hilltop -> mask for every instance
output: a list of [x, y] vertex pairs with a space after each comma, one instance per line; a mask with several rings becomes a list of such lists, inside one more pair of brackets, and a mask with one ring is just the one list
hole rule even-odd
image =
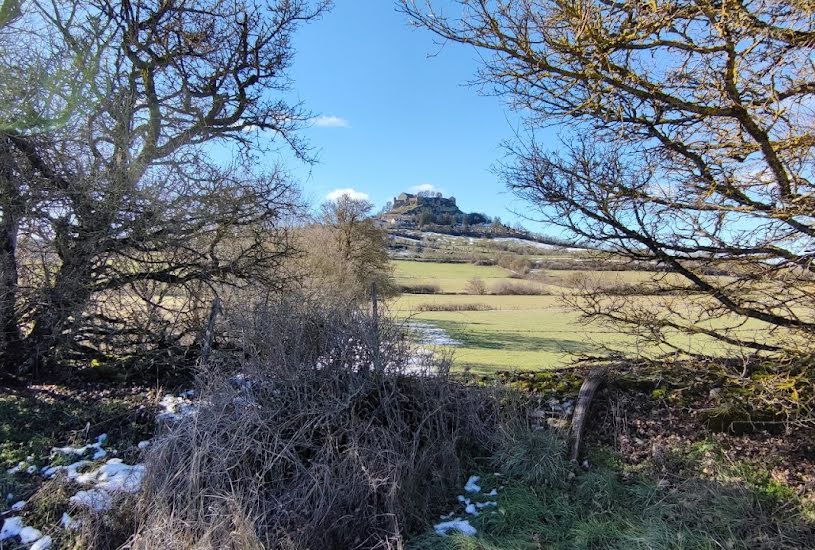
[[412, 229], [432, 225], [452, 227], [460, 226], [464, 227], [488, 224], [493, 221], [483, 213], [465, 213], [457, 206], [455, 197], [445, 198], [441, 193], [427, 192], [412, 194], [403, 192], [384, 208], [378, 219], [387, 226], [393, 228]]
[[[551, 249], [576, 248], [575, 244], [566, 240], [548, 236], [535, 234], [521, 227], [510, 227], [501, 222], [500, 218], [490, 216], [484, 213], [466, 213], [459, 208], [455, 197], [444, 197], [441, 193], [427, 192], [412, 194], [403, 192], [390, 201], [375, 218], [376, 223], [389, 233], [391, 251], [402, 257], [417, 255], [412, 249], [436, 249], [438, 243], [444, 243], [444, 248], [462, 249], [477, 243], [473, 239], [498, 242], [503, 240], [501, 247], [515, 245], [540, 251], [541, 247]], [[458, 240], [453, 237], [466, 237], [470, 240]], [[440, 241], [437, 237], [449, 237]], [[449, 250], [443, 254], [451, 255]], [[436, 244], [430, 244], [428, 240]]]

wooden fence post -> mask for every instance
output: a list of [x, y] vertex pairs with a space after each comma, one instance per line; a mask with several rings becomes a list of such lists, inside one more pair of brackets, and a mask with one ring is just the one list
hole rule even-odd
[[220, 298], [216, 296], [213, 300], [202, 344], [201, 355], [201, 365], [206, 365], [208, 362], [214, 338], [214, 328], [217, 315], [221, 308], [221, 303]]

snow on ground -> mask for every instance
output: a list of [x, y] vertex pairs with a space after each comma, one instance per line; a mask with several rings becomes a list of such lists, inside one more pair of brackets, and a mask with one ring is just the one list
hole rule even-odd
[[52, 449], [52, 455], [76, 455], [81, 456], [94, 449], [93, 460], [83, 460], [78, 461], [68, 465], [47, 466], [43, 468], [42, 472], [45, 477], [52, 478], [60, 473], [64, 473], [69, 481], [86, 486], [93, 486], [88, 490], [81, 490], [68, 500], [75, 506], [92, 510], [98, 512], [108, 510], [112, 504], [114, 494], [122, 492], [133, 493], [140, 489], [146, 466], [142, 464], [127, 465], [119, 458], [112, 458], [96, 469], [85, 472], [80, 472], [93, 464], [93, 461], [107, 456], [107, 452], [102, 446], [109, 439], [105, 433], [97, 437], [97, 443], [80, 447], [64, 447]]
[[31, 550], [47, 550], [52, 545], [52, 539], [48, 536], [44, 537], [41, 531], [33, 527], [25, 525], [23, 518], [17, 516], [5, 518], [0, 534], [0, 541], [5, 541], [17, 537], [20, 539], [20, 543], [25, 545], [32, 544]]
[[451, 532], [457, 532], [471, 537], [477, 533], [476, 529], [470, 524], [468, 520], [455, 519], [450, 521], [441, 522], [435, 525], [434, 528], [437, 534], [442, 535], [446, 535]]
[[0, 542], [19, 535], [24, 526], [23, 521], [21, 517], [6, 517], [1, 530], [0, 531]]
[[[24, 471], [31, 475], [39, 471], [45, 478], [52, 478], [61, 473], [70, 481], [82, 487], [68, 500], [74, 507], [102, 513], [110, 509], [117, 493], [135, 493], [140, 490], [145, 473], [145, 465], [140, 463], [130, 465], [117, 458], [113, 458], [94, 469], [88, 469], [109, 454], [104, 447], [108, 442], [108, 434], [100, 434], [94, 443], [76, 447], [72, 446], [56, 447], [51, 450], [51, 459], [60, 456], [80, 458], [71, 464], [50, 464], [40, 469], [34, 465], [34, 457], [30, 456], [9, 470], [8, 474], [17, 474]], [[22, 516], [6, 517], [0, 529], [0, 542], [17, 537], [21, 544], [31, 545], [29, 550], [48, 550], [54, 542], [50, 536], [44, 536], [38, 529], [25, 525]], [[157, 422], [166, 421], [174, 422], [195, 413], [199, 407], [193, 402], [194, 390], [188, 390], [177, 396], [166, 394], [159, 404], [161, 409], [156, 418]], [[77, 528], [82, 523], [64, 512], [59, 527], [70, 530]], [[11, 512], [20, 512], [25, 509], [26, 501], [18, 501], [11, 506]], [[152, 444], [151, 440], [138, 442], [137, 449], [144, 450]], [[6, 500], [11, 501], [13, 496], [9, 494]]]
[[91, 444], [80, 447], [75, 447], [67, 446], [52, 449], [52, 455], [60, 454], [67, 455], [83, 456], [93, 449], [94, 453], [91, 459], [94, 460], [98, 460], [107, 456], [107, 451], [102, 446], [108, 441], [108, 435], [105, 432], [97, 437], [96, 443]]
[[168, 394], [163, 397], [159, 404], [161, 411], [156, 418], [160, 421], [169, 421], [173, 422], [178, 421], [187, 416], [193, 415], [197, 412], [198, 406], [193, 402], [194, 390], [188, 390], [177, 396]]
[[[481, 488], [478, 484], [481, 478], [478, 476], [470, 476], [464, 487], [464, 492], [471, 496], [458, 495], [457, 500], [463, 508], [464, 514], [474, 517], [479, 516], [485, 508], [497, 508], [498, 504], [496, 500], [475, 500], [487, 497], [496, 497], [498, 493], [496, 488], [487, 493], [482, 493]], [[434, 529], [436, 533], [443, 536], [453, 532], [457, 532], [467, 536], [473, 536], [477, 534], [476, 528], [470, 524], [469, 520], [457, 517], [455, 511], [441, 517], [443, 521], [434, 525]]]
[[135, 493], [140, 489], [145, 472], [145, 468], [144, 464], [127, 465], [120, 459], [117, 458], [108, 460], [106, 464], [93, 471], [79, 475], [76, 480], [79, 484], [91, 484], [95, 485], [96, 489], [112, 493], [120, 492]]
[[15, 466], [7, 470], [7, 474], [13, 475], [18, 473], [24, 471], [29, 474], [33, 474], [37, 471], [37, 467], [31, 463], [35, 460], [34, 459], [33, 455], [28, 455], [25, 460], [20, 462]]
[[461, 342], [450, 337], [445, 330], [431, 323], [422, 321], [417, 321], [413, 320], [406, 323], [408, 329], [414, 332], [416, 337], [417, 342], [423, 345], [437, 345], [460, 346]]
[[68, 465], [47, 466], [43, 468], [42, 472], [45, 477], [52, 478], [59, 473], [64, 472], [68, 480], [73, 481], [79, 476], [79, 470], [92, 464], [92, 462], [88, 460], [81, 460]]
[[543, 250], [564, 250], [564, 247], [532, 241], [527, 240], [513, 237], [503, 237], [491, 239], [494, 241], [497, 242], [504, 242], [528, 246], [536, 248]]
[[480, 476], [470, 476], [470, 477], [464, 487], [464, 492], [476, 493], [481, 491], [481, 487], [476, 483], [480, 480]]

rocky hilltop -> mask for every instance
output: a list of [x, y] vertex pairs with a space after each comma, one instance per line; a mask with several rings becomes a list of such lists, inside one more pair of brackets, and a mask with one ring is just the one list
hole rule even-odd
[[444, 198], [440, 193], [421, 193], [417, 194], [401, 193], [391, 202], [379, 216], [380, 223], [391, 228], [405, 228], [410, 229], [433, 225], [438, 226], [468, 226], [486, 224], [492, 222], [486, 215], [478, 213], [465, 213], [457, 206], [455, 197]]

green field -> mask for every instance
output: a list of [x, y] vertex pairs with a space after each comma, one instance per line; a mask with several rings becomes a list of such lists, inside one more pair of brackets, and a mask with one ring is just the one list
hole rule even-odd
[[[625, 337], [596, 329], [590, 332], [582, 326], [577, 314], [564, 307], [557, 296], [496, 296], [492, 295], [474, 296], [464, 294], [446, 295], [417, 295], [405, 294], [391, 304], [391, 310], [400, 318], [407, 317], [436, 325], [463, 344], [455, 347], [455, 368], [468, 368], [475, 372], [484, 373], [500, 370], [537, 370], [565, 366], [575, 353], [598, 353], [601, 349], [597, 342], [609, 343], [620, 342]], [[510, 271], [499, 267], [407, 261], [396, 261], [395, 277], [398, 284], [437, 284], [444, 293], [463, 293], [469, 279], [479, 276], [489, 287], [501, 280], [518, 282], [509, 278]], [[492, 309], [485, 311], [448, 311], [416, 312], [421, 304], [473, 304], [484, 304]]]
[[[404, 294], [388, 305], [397, 318], [429, 323], [443, 330], [461, 344], [454, 347], [454, 366], [458, 369], [469, 369], [477, 373], [486, 373], [498, 370], [536, 370], [562, 367], [581, 354], [601, 355], [604, 344], [634, 356], [641, 352], [653, 352], [655, 348], [648, 348], [631, 336], [587, 323], [561, 302], [560, 294], [571, 292], [570, 285], [575, 276], [589, 276], [608, 285], [640, 283], [656, 276], [645, 272], [607, 272], [549, 271], [536, 274], [537, 279], [547, 283], [536, 283], [509, 278], [510, 272], [500, 267], [409, 261], [395, 261], [395, 277], [398, 284], [437, 284], [445, 294]], [[488, 288], [500, 281], [538, 285], [552, 294], [539, 296], [464, 295], [467, 281], [478, 276], [486, 282]], [[485, 311], [419, 311], [426, 304], [442, 305], [481, 304]], [[701, 335], [689, 341], [687, 336], [681, 336], [683, 344], [711, 353], [723, 347]], [[742, 330], [763, 330], [754, 323]], [[642, 297], [644, 304], [651, 298]]]
[[499, 281], [509, 280], [510, 271], [497, 266], [479, 266], [467, 263], [444, 263], [409, 261], [396, 261], [395, 280], [397, 284], [415, 285], [420, 284], [434, 284], [439, 286], [444, 293], [464, 293], [468, 281], [476, 276], [484, 280], [488, 287]]

